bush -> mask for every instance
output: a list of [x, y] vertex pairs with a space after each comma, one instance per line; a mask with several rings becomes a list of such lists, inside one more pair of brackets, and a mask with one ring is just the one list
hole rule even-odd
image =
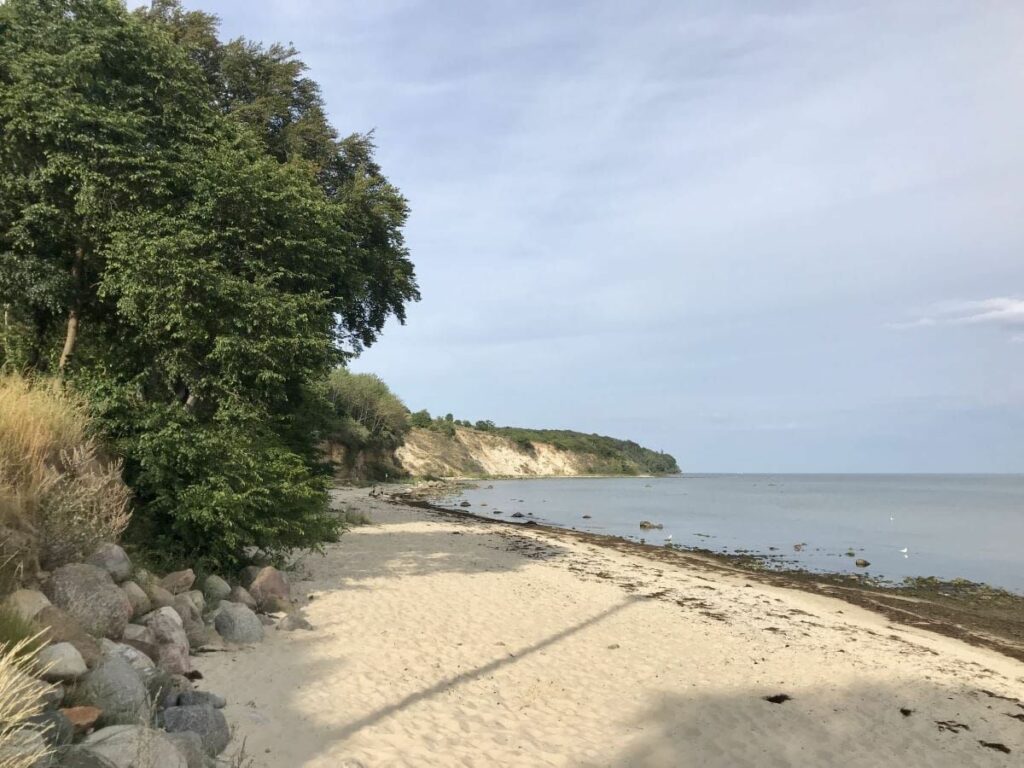
[[428, 411], [424, 409], [410, 414], [408, 418], [409, 426], [415, 428], [431, 428], [433, 421]]
[[54, 381], [44, 380], [32, 383], [18, 376], [0, 377], [0, 519], [4, 525], [30, 533], [36, 538], [42, 566], [52, 568], [86, 555], [101, 541], [115, 540], [128, 524], [130, 491], [121, 479], [121, 463], [102, 458], [98, 442], [90, 434], [90, 419], [83, 402]]
[[35, 653], [30, 643], [24, 640], [10, 644], [0, 642], [0, 768], [31, 768], [38, 765], [46, 764], [45, 759], [49, 752], [49, 748], [26, 748], [19, 744], [19, 736], [32, 717], [42, 711], [43, 705], [40, 694], [41, 685], [32, 675], [36, 672]]
[[6, 605], [0, 605], [0, 647], [7, 648], [19, 647], [21, 655], [32, 655], [37, 653], [46, 643], [39, 634], [39, 629], [31, 622], [22, 617], [16, 610]]

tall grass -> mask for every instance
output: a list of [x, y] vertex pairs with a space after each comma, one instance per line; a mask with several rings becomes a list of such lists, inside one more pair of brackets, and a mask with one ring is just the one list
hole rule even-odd
[[42, 710], [39, 681], [32, 674], [38, 673], [30, 638], [14, 644], [0, 644], [0, 768], [28, 768], [42, 764], [49, 750], [43, 743], [26, 739], [28, 720]]
[[0, 523], [9, 529], [30, 535], [35, 541], [41, 566], [51, 568], [87, 554], [101, 541], [114, 539], [125, 529], [130, 517], [129, 506], [130, 492], [121, 479], [121, 463], [103, 460], [97, 440], [89, 434], [89, 419], [84, 403], [54, 381], [31, 382], [19, 376], [0, 376]]

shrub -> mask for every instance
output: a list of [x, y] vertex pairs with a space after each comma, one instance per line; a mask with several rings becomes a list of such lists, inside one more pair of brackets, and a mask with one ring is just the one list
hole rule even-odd
[[11, 607], [6, 605], [0, 605], [0, 647], [7, 648], [19, 647], [21, 655], [29, 655], [37, 653], [46, 643], [39, 634], [39, 630], [32, 622], [27, 620]]
[[51, 568], [85, 555], [101, 541], [116, 539], [128, 524], [130, 491], [121, 479], [121, 463], [103, 459], [97, 440], [90, 434], [89, 415], [82, 401], [54, 381], [42, 380], [34, 383], [17, 376], [0, 377], [0, 522], [12, 528], [31, 533], [36, 539], [42, 566]]
[[428, 411], [425, 409], [410, 414], [408, 418], [409, 426], [415, 428], [427, 428], [431, 427], [433, 420]]

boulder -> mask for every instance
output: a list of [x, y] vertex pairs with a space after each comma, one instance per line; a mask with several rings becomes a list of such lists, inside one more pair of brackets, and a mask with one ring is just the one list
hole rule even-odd
[[47, 745], [54, 750], [58, 750], [70, 745], [74, 737], [75, 730], [70, 720], [59, 710], [41, 712], [31, 717], [26, 721], [26, 726], [40, 733]]
[[244, 644], [255, 643], [262, 640], [264, 632], [263, 626], [256, 614], [248, 607], [239, 603], [224, 603], [215, 620], [215, 626], [218, 633], [228, 642]]
[[250, 565], [243, 568], [240, 574], [240, 580], [241, 586], [247, 589], [262, 569], [263, 566], [255, 565]]
[[173, 605], [174, 595], [158, 583], [154, 581], [150, 581], [146, 583], [140, 583], [140, 585], [149, 599], [154, 609], [168, 607]]
[[85, 747], [79, 746], [73, 746], [66, 750], [60, 761], [60, 768], [119, 768], [105, 757]]
[[[5, 732], [3, 740], [0, 744], [0, 766], [31, 766], [31, 768], [47, 768], [52, 764], [46, 755], [48, 747], [46, 741], [41, 733], [28, 725]], [[34, 755], [41, 755], [38, 759], [28, 764], [27, 758]]]
[[288, 605], [292, 598], [292, 590], [284, 573], [269, 564], [259, 570], [248, 589], [260, 610], [280, 610], [279, 605]]
[[80, 652], [70, 642], [61, 642], [42, 648], [37, 657], [38, 664], [44, 671], [41, 676], [46, 682], [73, 681], [88, 673], [88, 668]]
[[148, 718], [148, 700], [146, 688], [140, 675], [127, 661], [116, 655], [103, 656], [99, 664], [83, 678], [76, 693], [77, 698], [102, 710], [100, 721], [100, 725], [129, 724], [143, 722]]
[[144, 680], [155, 672], [155, 664], [151, 657], [132, 646], [125, 643], [118, 643], [104, 638], [101, 642], [101, 650], [104, 655], [116, 655], [129, 663]]
[[193, 589], [183, 594], [190, 600], [200, 614], [204, 613], [206, 609], [206, 601], [204, 593], [200, 590]]
[[866, 568], [870, 566], [870, 562], [864, 559], [857, 559], [855, 562], [855, 566], [862, 568]]
[[159, 646], [156, 660], [158, 668], [163, 671], [173, 675], [183, 675], [191, 672], [191, 666], [187, 645], [184, 649], [181, 645], [175, 644], [164, 644]]
[[51, 684], [47, 684], [40, 682], [38, 686], [35, 690], [35, 695], [41, 702], [45, 710], [52, 710], [60, 707], [67, 692], [65, 686], [59, 683]]
[[313, 626], [303, 615], [297, 613], [291, 613], [284, 617], [277, 625], [277, 629], [290, 632], [297, 630], [312, 630]]
[[254, 610], [257, 608], [257, 602], [249, 592], [243, 587], [237, 586], [231, 589], [228, 599], [229, 602], [245, 605], [247, 607]]
[[33, 620], [40, 611], [52, 604], [43, 593], [36, 590], [28, 589], [18, 589], [7, 598], [4, 604], [28, 622]]
[[97, 640], [87, 633], [73, 616], [57, 607], [51, 605], [41, 610], [34, 619], [34, 623], [44, 631], [46, 639], [51, 643], [57, 643], [66, 642], [70, 643], [79, 651], [87, 666], [92, 667], [99, 661], [101, 654]]
[[168, 738], [172, 741], [186, 761], [188, 768], [203, 768], [206, 764], [206, 755], [201, 735], [192, 731], [181, 731], [167, 734]]
[[185, 674], [191, 670], [189, 659], [190, 643], [180, 615], [173, 608], [165, 607], [153, 612], [145, 617], [146, 625], [153, 633], [158, 644], [156, 662], [161, 669], [171, 674]]
[[132, 581], [125, 581], [120, 586], [132, 607], [132, 620], [150, 612], [153, 608], [150, 598], [142, 588], [136, 583]]
[[101, 544], [95, 552], [86, 559], [86, 563], [100, 567], [107, 572], [116, 583], [124, 582], [131, 576], [132, 568], [131, 562], [124, 550], [118, 545], [111, 543]]
[[125, 594], [113, 581], [108, 573], [95, 565], [77, 563], [63, 566], [54, 571], [44, 585], [44, 592], [51, 602], [74, 617], [85, 631], [97, 637], [119, 638], [132, 615], [132, 606]]
[[188, 768], [187, 761], [166, 733], [139, 725], [122, 725], [103, 728], [93, 733], [82, 742], [81, 748], [105, 758], [117, 768]]
[[222, 752], [230, 741], [230, 731], [224, 714], [219, 710], [207, 705], [195, 705], [191, 706], [177, 706], [166, 709], [161, 716], [162, 725], [170, 733], [189, 731], [196, 733], [201, 737], [204, 750], [209, 756], [214, 757]]
[[214, 693], [205, 691], [184, 691], [179, 694], [176, 701], [176, 706], [210, 706], [217, 709], [225, 708], [226, 704], [226, 700], [222, 697]]
[[93, 728], [102, 714], [102, 710], [94, 706], [78, 706], [61, 709], [61, 711], [71, 724], [75, 732], [80, 734], [85, 733]]
[[175, 595], [190, 590], [195, 580], [195, 575], [192, 569], [187, 569], [167, 574], [160, 582], [160, 586]]
[[175, 596], [171, 607], [177, 612], [182, 621], [182, 625], [186, 627], [189, 622], [202, 622], [202, 617], [201, 613], [187, 594], [180, 594]]
[[231, 591], [231, 587], [225, 580], [218, 576], [212, 574], [207, 576], [203, 583], [203, 592], [208, 603], [211, 607], [215, 607], [220, 601], [227, 599]]
[[128, 624], [125, 629], [122, 635], [122, 642], [134, 648], [152, 659], [156, 658], [158, 647], [158, 643], [155, 634], [150, 628], [135, 624]]

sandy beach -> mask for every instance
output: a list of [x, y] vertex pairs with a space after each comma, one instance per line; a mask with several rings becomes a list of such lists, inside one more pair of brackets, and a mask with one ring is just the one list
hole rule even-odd
[[236, 729], [232, 750], [243, 744], [255, 767], [498, 766], [1015, 766], [1024, 761], [1024, 663], [955, 639], [893, 623], [883, 616], [836, 599], [779, 587], [712, 567], [683, 567], [541, 531], [453, 518], [368, 497], [366, 488], [337, 491], [339, 504], [368, 513], [374, 524], [353, 529], [322, 555], [305, 556], [293, 580], [293, 593], [303, 599], [312, 632], [271, 632], [259, 647], [210, 654], [198, 660], [203, 686], [228, 695], [226, 714]]

